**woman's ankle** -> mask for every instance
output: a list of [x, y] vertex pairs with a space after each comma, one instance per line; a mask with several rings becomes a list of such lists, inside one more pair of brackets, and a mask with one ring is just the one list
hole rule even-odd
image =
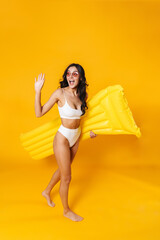
[[65, 214], [70, 211], [71, 211], [69, 207], [63, 210], [64, 211], [64, 215]]
[[42, 192], [48, 195], [50, 195], [50, 191], [46, 189]]

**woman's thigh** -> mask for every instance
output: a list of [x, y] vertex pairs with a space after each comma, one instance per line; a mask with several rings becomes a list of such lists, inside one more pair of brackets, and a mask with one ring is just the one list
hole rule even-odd
[[55, 157], [60, 171], [60, 175], [66, 177], [71, 175], [71, 160], [70, 162], [71, 156], [71, 152], [68, 141], [60, 132], [57, 132], [54, 138], [53, 145]]
[[70, 148], [71, 154], [71, 162], [72, 162], [78, 150], [80, 138], [80, 135], [79, 137], [74, 145]]

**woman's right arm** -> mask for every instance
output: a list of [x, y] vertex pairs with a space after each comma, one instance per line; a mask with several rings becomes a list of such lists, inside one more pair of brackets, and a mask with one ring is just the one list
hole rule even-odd
[[59, 99], [59, 95], [60, 89], [56, 89], [52, 94], [47, 102], [42, 106], [41, 105], [41, 90], [43, 86], [44, 82], [44, 73], [42, 78], [42, 75], [41, 73], [38, 77], [38, 78], [37, 82], [35, 77], [35, 89], [36, 93], [35, 98], [35, 111], [36, 117], [40, 117], [47, 113]]
[[37, 90], [35, 97], [35, 111], [36, 117], [40, 117], [41, 115], [41, 107], [42, 109], [41, 104], [41, 91], [38, 92]]

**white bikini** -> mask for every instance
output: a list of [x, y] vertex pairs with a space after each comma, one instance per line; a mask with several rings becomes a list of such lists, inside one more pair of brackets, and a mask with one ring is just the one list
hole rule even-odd
[[[59, 113], [61, 118], [72, 119], [80, 119], [81, 115], [82, 115], [82, 111], [79, 109], [74, 109], [70, 107], [68, 103], [66, 98], [64, 89], [62, 88], [64, 94], [65, 100], [65, 104], [61, 107], [58, 106]], [[65, 127], [61, 124], [61, 125], [58, 130], [60, 132], [67, 138], [69, 142], [69, 146], [72, 147], [76, 142], [81, 133], [81, 127], [79, 126], [78, 128], [74, 129], [67, 128]]]

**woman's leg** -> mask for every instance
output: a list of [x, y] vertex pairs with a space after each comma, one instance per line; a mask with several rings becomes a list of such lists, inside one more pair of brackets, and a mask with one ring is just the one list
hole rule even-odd
[[[66, 141], [62, 144], [57, 138], [61, 135], [64, 137], [61, 133], [58, 132], [56, 137], [57, 137], [53, 144], [54, 150], [54, 152], [58, 166], [59, 166], [60, 176], [61, 181], [60, 183], [60, 187], [59, 191], [62, 203], [64, 210], [64, 216], [74, 221], [81, 221], [83, 218], [71, 211], [68, 204], [68, 196], [69, 186], [71, 179], [71, 162], [70, 157], [71, 159], [71, 153], [68, 141], [66, 138], [62, 138]], [[59, 140], [61, 138], [60, 136]]]
[[[49, 206], [54, 207], [55, 205], [55, 203], [51, 201], [50, 194], [51, 191], [54, 186], [59, 182], [60, 178], [60, 173], [59, 168], [58, 168], [53, 175], [47, 187], [46, 188], [42, 193], [42, 194], [47, 200]], [[79, 144], [80, 137], [79, 137], [75, 144], [70, 148], [70, 162], [72, 163], [75, 156], [77, 152]]]
[[42, 194], [46, 199], [49, 206], [54, 207], [55, 205], [56, 204], [52, 201], [51, 200], [50, 194], [52, 189], [56, 184], [57, 183], [58, 183], [60, 179], [60, 175], [59, 168], [58, 168], [53, 175], [48, 185], [44, 191], [43, 190]]

